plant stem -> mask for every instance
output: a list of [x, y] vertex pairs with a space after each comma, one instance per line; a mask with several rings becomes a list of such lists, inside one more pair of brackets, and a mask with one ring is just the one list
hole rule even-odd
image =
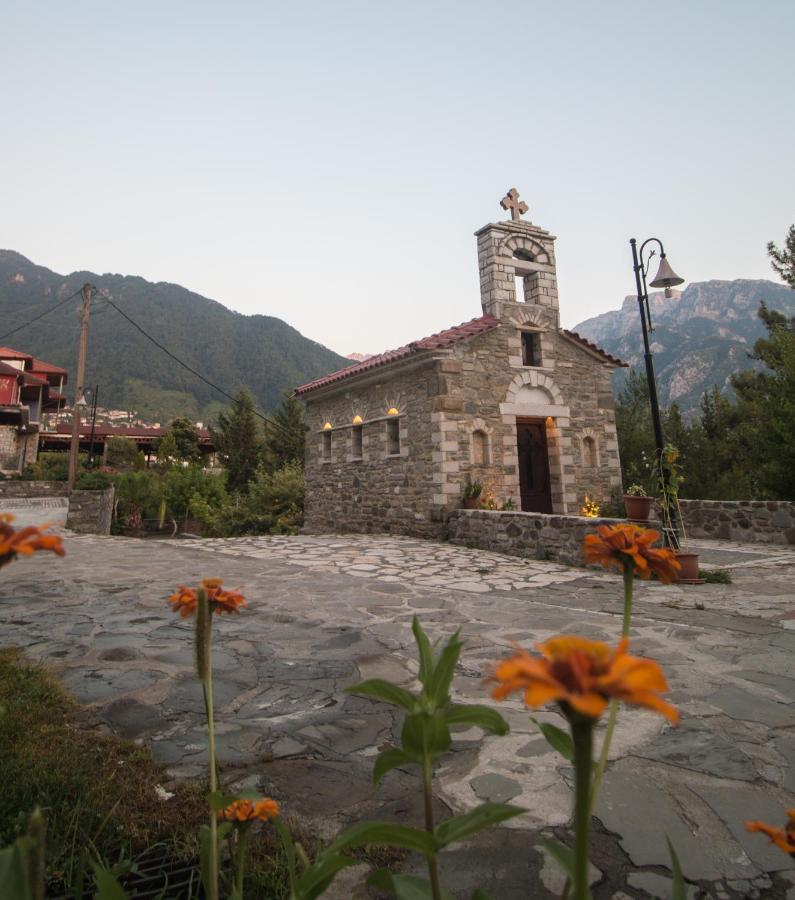
[[581, 718], [571, 721], [571, 725], [575, 756], [575, 775], [576, 779], [575, 802], [574, 895], [574, 900], [590, 900], [589, 877], [589, 833], [591, 813], [591, 798], [590, 785], [592, 762], [593, 720]]
[[[593, 813], [605, 773], [616, 723], [618, 706], [617, 700], [613, 699], [610, 703], [608, 722], [600, 753], [599, 760], [594, 775], [591, 796], [590, 808]], [[632, 567], [627, 565], [624, 571], [624, 609], [622, 627], [622, 638], [628, 637], [630, 632], [633, 597], [634, 571]]]
[[[212, 674], [212, 661], [211, 640], [207, 652], [206, 701], [208, 729], [208, 738], [210, 773], [210, 794], [215, 794], [217, 790], [217, 781], [213, 697]], [[210, 900], [219, 900], [217, 816], [215, 808], [211, 805], [210, 816], [210, 844], [211, 850], [210, 867]], [[212, 620], [212, 607], [208, 611], [208, 630], [211, 630]]]
[[[433, 800], [432, 787], [432, 765], [430, 755], [425, 755], [423, 759], [423, 773], [425, 820], [426, 832], [434, 834], [433, 812], [432, 805]], [[427, 857], [433, 900], [442, 900], [438, 871], [436, 853]]]
[[623, 576], [624, 586], [624, 606], [622, 626], [622, 638], [628, 638], [630, 630], [633, 598], [634, 568], [632, 565], [626, 565]]
[[238, 830], [237, 840], [238, 838], [235, 882], [236, 890], [239, 896], [239, 900], [243, 900], [243, 895], [245, 864], [245, 858], [248, 840], [248, 834], [249, 828], [247, 824], [243, 824]]

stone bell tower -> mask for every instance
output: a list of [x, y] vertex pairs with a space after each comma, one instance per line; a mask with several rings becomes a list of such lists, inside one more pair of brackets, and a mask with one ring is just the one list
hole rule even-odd
[[[500, 202], [503, 209], [510, 210], [512, 219], [487, 225], [477, 231], [480, 284], [483, 311], [501, 319], [514, 317], [519, 308], [536, 314], [535, 318], [556, 329], [559, 325], [558, 297], [554, 248], [555, 237], [545, 230], [520, 217], [529, 210], [527, 204], [520, 200], [517, 188], [512, 188]], [[517, 278], [521, 278], [521, 295], [517, 296]]]

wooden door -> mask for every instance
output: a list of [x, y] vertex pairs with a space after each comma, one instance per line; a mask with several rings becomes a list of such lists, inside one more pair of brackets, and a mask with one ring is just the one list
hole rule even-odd
[[520, 482], [521, 507], [522, 511], [552, 513], [552, 507], [549, 477], [549, 467], [545, 425], [543, 421], [517, 420], [518, 459]]

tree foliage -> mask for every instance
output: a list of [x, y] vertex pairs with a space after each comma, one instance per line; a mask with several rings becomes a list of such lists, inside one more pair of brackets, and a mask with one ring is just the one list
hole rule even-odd
[[274, 472], [293, 462], [297, 462], [303, 468], [304, 458], [306, 427], [304, 421], [304, 412], [302, 403], [292, 393], [285, 393], [279, 407], [265, 426], [264, 433], [263, 461], [267, 470]]
[[213, 441], [222, 463], [227, 471], [227, 485], [230, 491], [247, 491], [249, 483], [254, 477], [262, 459], [262, 437], [255, 411], [253, 396], [244, 388], [238, 392], [229, 410], [219, 413], [217, 427], [211, 429]]
[[[679, 494], [684, 498], [717, 499], [795, 499], [795, 321], [763, 306], [758, 310], [768, 334], [756, 342], [751, 357], [763, 365], [757, 370], [740, 372], [731, 379], [737, 398], [734, 403], [715, 387], [702, 397], [700, 418], [685, 422], [675, 404], [662, 412], [664, 432], [667, 440], [679, 449], [685, 478]], [[616, 400], [616, 418], [624, 484], [640, 483], [652, 496], [657, 493], [654, 444], [645, 376], [631, 371], [628, 381]]]
[[199, 434], [192, 421], [183, 415], [173, 420], [164, 436], [159, 441], [157, 447], [158, 460], [163, 464], [167, 465], [172, 461], [191, 464], [195, 464], [201, 462], [201, 452], [199, 446]]
[[786, 236], [784, 247], [779, 249], [773, 241], [768, 243], [767, 250], [773, 268], [785, 283], [795, 290], [795, 225], [791, 225]]

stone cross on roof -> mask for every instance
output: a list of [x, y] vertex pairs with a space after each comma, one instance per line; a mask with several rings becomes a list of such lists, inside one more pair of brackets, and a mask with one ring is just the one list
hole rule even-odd
[[511, 210], [511, 217], [513, 221], [519, 221], [521, 214], [528, 212], [529, 207], [525, 202], [519, 200], [519, 191], [515, 188], [511, 188], [500, 202], [500, 206], [505, 210]]

